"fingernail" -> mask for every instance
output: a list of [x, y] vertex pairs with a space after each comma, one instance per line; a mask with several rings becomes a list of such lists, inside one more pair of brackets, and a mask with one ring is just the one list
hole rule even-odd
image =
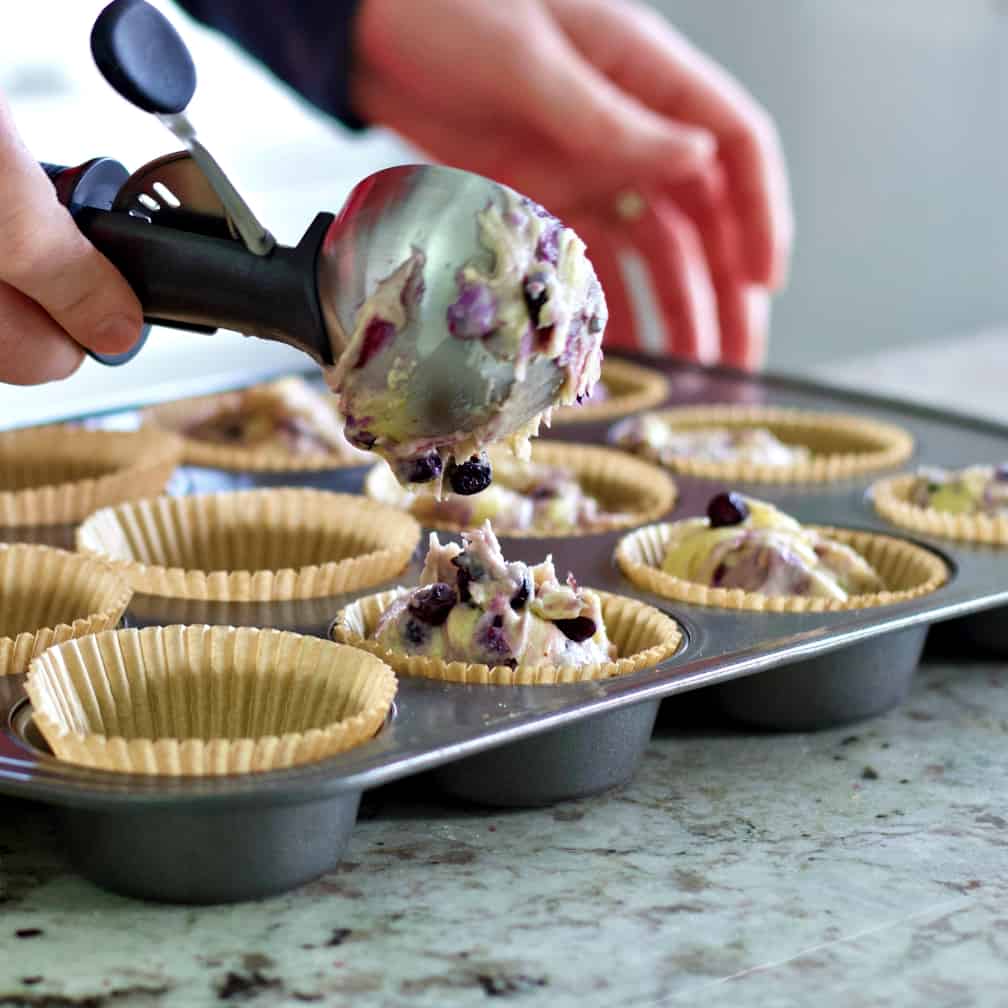
[[124, 353], [132, 347], [140, 336], [141, 325], [138, 321], [126, 316], [110, 316], [99, 325], [96, 331], [96, 340], [97, 346], [93, 348], [104, 353]]

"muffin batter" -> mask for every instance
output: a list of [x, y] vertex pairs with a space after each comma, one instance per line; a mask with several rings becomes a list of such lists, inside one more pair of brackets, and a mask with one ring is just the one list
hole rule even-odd
[[684, 429], [672, 425], [658, 415], [644, 414], [619, 424], [613, 435], [614, 443], [668, 465], [683, 458], [715, 462], [733, 462], [742, 461], [754, 464], [786, 466], [809, 460], [810, 454], [805, 446], [786, 444], [765, 428], [724, 428]]
[[711, 499], [706, 517], [687, 520], [674, 524], [661, 569], [678, 577], [712, 587], [735, 588], [771, 596], [794, 595], [845, 600], [850, 596], [885, 590], [885, 586], [870, 564], [851, 548], [803, 526], [768, 503], [734, 493], [722, 493]]
[[550, 558], [535, 566], [505, 561], [489, 522], [479, 529], [462, 534], [463, 548], [454, 543], [441, 545], [433, 533], [418, 587], [396, 600], [381, 617], [373, 637], [390, 650], [446, 660], [509, 666], [548, 664], [577, 666], [604, 663], [616, 656], [602, 620], [600, 599], [594, 592], [578, 587], [571, 574], [561, 585]]
[[330, 400], [299, 378], [293, 377], [247, 388], [216, 399], [213, 412], [182, 428], [179, 432], [194, 440], [256, 449], [275, 450], [295, 455], [336, 454], [346, 457], [358, 455], [363, 463], [370, 457], [349, 444]]
[[[479, 242], [490, 254], [491, 267], [474, 262], [462, 267], [456, 278], [457, 297], [446, 309], [442, 332], [407, 333], [411, 319], [425, 296], [425, 257], [419, 248], [382, 281], [359, 309], [349, 346], [327, 377], [345, 417], [347, 437], [353, 445], [382, 455], [403, 483], [434, 483], [438, 493], [444, 476], [457, 493], [477, 493], [488, 485], [492, 474], [481, 449], [496, 440], [510, 440], [518, 455], [527, 454], [527, 440], [550, 418], [551, 406], [528, 421], [522, 406], [531, 393], [525, 382], [533, 367], [537, 376], [554, 375], [559, 382], [552, 404], [569, 404], [589, 394], [600, 376], [602, 335], [607, 316], [603, 294], [579, 237], [541, 207], [509, 190], [507, 206], [492, 204], [478, 215]], [[462, 428], [423, 440], [412, 436], [418, 411], [431, 410], [432, 402], [420, 396], [413, 378], [420, 357], [435, 354], [446, 339], [471, 344], [477, 358], [485, 361], [485, 408], [474, 407]], [[446, 375], [445, 399], [451, 397], [450, 375]]]
[[1003, 464], [998, 466], [980, 465], [968, 467], [960, 470], [949, 470], [937, 467], [926, 467], [919, 470], [909, 493], [910, 502], [919, 507], [930, 508], [952, 514], [972, 514], [999, 515], [1008, 514], [1008, 465]]

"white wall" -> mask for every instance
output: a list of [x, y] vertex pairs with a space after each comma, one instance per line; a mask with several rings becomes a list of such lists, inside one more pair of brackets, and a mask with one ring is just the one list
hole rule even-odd
[[791, 167], [799, 235], [790, 287], [775, 309], [771, 364], [799, 370], [810, 362], [961, 332], [1008, 318], [1008, 130], [1008, 4], [1001, 0], [654, 0], [690, 37], [729, 66], [764, 101], [778, 121]]

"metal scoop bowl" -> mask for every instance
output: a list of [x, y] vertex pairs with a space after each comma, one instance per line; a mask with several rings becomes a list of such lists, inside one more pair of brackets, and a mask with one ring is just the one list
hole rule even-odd
[[[419, 250], [422, 255], [423, 295], [398, 338], [415, 350], [415, 366], [397, 424], [404, 440], [442, 441], [490, 424], [499, 438], [521, 429], [556, 400], [564, 375], [551, 359], [533, 358], [518, 388], [516, 361], [502, 360], [479, 342], [448, 338], [446, 312], [457, 295], [457, 275], [466, 264], [492, 268], [491, 253], [480, 244], [477, 216], [495, 203], [505, 209], [510, 191], [488, 179], [455, 169], [428, 165], [399, 166], [378, 172], [356, 185], [339, 214], [320, 213], [294, 248], [276, 244], [200, 141], [184, 112], [195, 90], [195, 70], [184, 42], [160, 12], [142, 0], [114, 0], [99, 17], [91, 40], [96, 62], [111, 85], [136, 106], [153, 113], [186, 144], [187, 151], [156, 160], [130, 176], [112, 201], [108, 193], [108, 158], [73, 169], [47, 168], [64, 203], [70, 207], [81, 230], [122, 272], [139, 297], [148, 322], [203, 331], [225, 328], [295, 346], [325, 367], [337, 366], [349, 343], [360, 308], [379, 283]], [[102, 176], [101, 192], [88, 192], [89, 176]], [[106, 171], [87, 170], [99, 163]]]

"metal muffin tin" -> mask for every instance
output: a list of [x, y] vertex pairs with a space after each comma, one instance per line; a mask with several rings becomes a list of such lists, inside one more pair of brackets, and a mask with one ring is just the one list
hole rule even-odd
[[[166, 779], [98, 772], [61, 763], [49, 755], [35, 730], [19, 681], [0, 682], [0, 791], [57, 805], [67, 819], [71, 858], [82, 873], [111, 889], [146, 898], [183, 902], [211, 902], [252, 898], [288, 889], [327, 870], [338, 861], [350, 835], [362, 790], [430, 769], [438, 785], [456, 796], [491, 805], [544, 804], [603, 790], [629, 780], [640, 761], [660, 702], [675, 704], [674, 695], [711, 686], [721, 709], [734, 719], [774, 730], [813, 729], [880, 713], [905, 696], [930, 624], [1008, 603], [1008, 556], [997, 549], [906, 535], [947, 559], [950, 581], [933, 594], [903, 604], [820, 615], [737, 612], [691, 606], [647, 595], [622, 578], [611, 558], [622, 531], [568, 539], [501, 539], [506, 557], [536, 562], [551, 551], [559, 570], [571, 569], [586, 584], [642, 599], [673, 615], [684, 628], [684, 643], [677, 655], [655, 668], [620, 679], [547, 687], [483, 687], [402, 679], [393, 712], [375, 740], [327, 761], [283, 771], [226, 778]], [[860, 414], [901, 425], [914, 435], [918, 449], [908, 465], [1001, 461], [1008, 452], [1008, 428], [921, 407], [849, 394], [786, 379], [747, 376], [639, 358], [669, 375], [671, 402], [783, 405]], [[132, 624], [203, 622], [272, 626], [323, 635], [335, 611], [352, 597], [279, 604], [196, 603], [138, 596], [125, 617]], [[772, 501], [805, 521], [903, 534], [875, 515], [865, 490], [878, 474], [842, 483], [778, 486], [740, 484], [734, 487]], [[346, 491], [361, 488], [366, 468], [315, 474], [238, 474], [187, 469], [182, 489], [312, 483]], [[700, 513], [721, 484], [678, 477], [679, 498], [671, 519]], [[564, 426], [556, 437], [601, 444], [612, 422]], [[416, 583], [416, 563], [398, 583]]]

